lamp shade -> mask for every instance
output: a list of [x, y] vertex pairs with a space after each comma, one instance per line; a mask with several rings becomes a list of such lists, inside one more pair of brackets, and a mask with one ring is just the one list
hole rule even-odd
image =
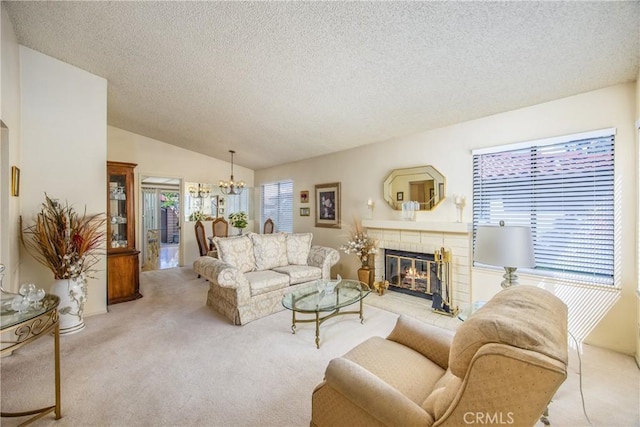
[[530, 227], [518, 226], [479, 226], [477, 230], [474, 256], [474, 260], [480, 263], [504, 267], [535, 267], [535, 259], [531, 231]]

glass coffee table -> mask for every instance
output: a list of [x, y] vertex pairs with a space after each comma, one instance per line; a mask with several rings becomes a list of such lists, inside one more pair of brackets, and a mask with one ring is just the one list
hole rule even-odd
[[[11, 308], [11, 300], [16, 294], [3, 293], [0, 299], [0, 355], [4, 356], [44, 336], [50, 336], [53, 332], [54, 344], [54, 371], [55, 393], [55, 404], [38, 409], [20, 412], [0, 412], [1, 417], [21, 417], [34, 415], [19, 425], [26, 425], [52, 412], [54, 412], [56, 421], [61, 418], [60, 352], [59, 337], [59, 317], [58, 313], [59, 297], [47, 293], [37, 308], [31, 307], [22, 312], [17, 312]], [[3, 389], [3, 393], [9, 393], [12, 391]], [[27, 373], [32, 375], [33, 371]]]
[[[363, 313], [363, 300], [370, 292], [368, 286], [360, 281], [343, 279], [334, 289], [327, 289], [319, 290], [318, 281], [303, 286], [288, 294], [284, 295], [282, 302], [283, 306], [292, 311], [292, 333], [296, 333], [296, 324], [315, 322], [316, 326], [315, 341], [318, 350], [320, 341], [319, 334], [320, 324], [334, 316], [349, 314], [358, 314], [362, 324], [364, 320]], [[315, 318], [307, 319], [296, 319], [296, 313], [313, 314]], [[359, 302], [359, 310], [341, 311], [341, 309]], [[321, 313], [329, 313], [322, 316]]]

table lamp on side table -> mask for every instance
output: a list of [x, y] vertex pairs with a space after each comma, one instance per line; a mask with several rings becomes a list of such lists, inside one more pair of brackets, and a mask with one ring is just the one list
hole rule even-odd
[[504, 280], [500, 285], [505, 288], [518, 284], [517, 277], [515, 273], [516, 269], [520, 267], [535, 267], [535, 259], [531, 231], [530, 227], [520, 226], [504, 226], [504, 222], [500, 221], [500, 226], [479, 226], [477, 230], [475, 250], [474, 253], [474, 261], [479, 263], [504, 267], [506, 272], [503, 276]]

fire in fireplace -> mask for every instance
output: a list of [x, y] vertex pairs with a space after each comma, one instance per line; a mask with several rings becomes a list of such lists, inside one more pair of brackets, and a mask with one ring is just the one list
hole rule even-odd
[[442, 284], [438, 274], [438, 267], [433, 254], [428, 254], [385, 249], [385, 278], [389, 281], [390, 289], [424, 298], [431, 299], [433, 294], [440, 294]]

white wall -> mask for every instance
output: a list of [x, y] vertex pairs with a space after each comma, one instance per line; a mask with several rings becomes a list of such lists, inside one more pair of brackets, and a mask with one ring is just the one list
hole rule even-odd
[[0, 262], [6, 267], [3, 285], [8, 291], [16, 291], [19, 286], [18, 268], [20, 259], [19, 254], [18, 221], [20, 205], [20, 198], [10, 196], [10, 184], [11, 166], [20, 166], [20, 154], [19, 150], [20, 132], [20, 79], [19, 46], [12, 24], [2, 2], [0, 28], [1, 32], [0, 79], [0, 118], [7, 128], [4, 132], [4, 136], [0, 150]]
[[[138, 165], [135, 170], [136, 206], [136, 243], [137, 249], [141, 250], [141, 222], [140, 205], [141, 195], [139, 189], [140, 176], [151, 176], [166, 177], [182, 179], [184, 191], [184, 182], [216, 183], [221, 179], [229, 179], [231, 165], [229, 161], [221, 160], [187, 150], [153, 139], [114, 127], [108, 126], [107, 132], [108, 144], [107, 156], [109, 161], [120, 161], [134, 163]], [[180, 245], [181, 253], [180, 265], [190, 266], [199, 255], [194, 229], [195, 222], [184, 222], [184, 215], [180, 215], [181, 227]], [[238, 152], [234, 158], [234, 175], [237, 180], [243, 180], [248, 187], [253, 187], [254, 175], [253, 170], [239, 166], [235, 163], [242, 154]], [[207, 222], [206, 234], [212, 234], [210, 224]], [[185, 203], [183, 195], [181, 203]]]
[[[97, 213], [106, 212], [106, 166], [107, 136], [106, 123], [107, 81], [99, 77], [20, 45], [21, 79], [21, 138], [20, 151], [21, 179], [20, 212], [26, 225], [33, 222], [34, 215], [40, 210], [46, 192], [51, 197], [66, 201], [80, 212]], [[99, 270], [95, 278], [88, 281], [88, 296], [85, 313], [89, 315], [106, 311], [106, 256], [95, 266]], [[53, 275], [48, 269], [36, 263], [31, 256], [22, 251], [20, 258], [20, 283], [32, 282], [48, 290], [53, 281]]]
[[[417, 221], [456, 221], [456, 211], [450, 197], [453, 193], [467, 195], [467, 205], [462, 216], [465, 222], [472, 222], [472, 149], [569, 134], [603, 128], [616, 127], [616, 179], [620, 186], [620, 219], [623, 230], [636, 230], [637, 170], [634, 132], [636, 85], [632, 83], [618, 85], [579, 95], [400, 138], [338, 153], [267, 169], [256, 171], [255, 185], [290, 178], [294, 180], [294, 231], [314, 231], [314, 243], [337, 247], [344, 243], [353, 217], [367, 218], [369, 214], [366, 203], [370, 196], [375, 202], [375, 219], [400, 219], [399, 211], [394, 211], [383, 201], [382, 183], [392, 169], [431, 164], [447, 178], [446, 191], [449, 197], [432, 212], [420, 212]], [[621, 268], [622, 297], [591, 334], [588, 341], [594, 344], [630, 354], [635, 351], [635, 328], [634, 324], [636, 277], [636, 233], [623, 233], [619, 246], [622, 255]], [[343, 229], [336, 230], [314, 227], [314, 217], [300, 217], [297, 210], [303, 206], [314, 207], [314, 185], [328, 182], [342, 182], [342, 211]], [[486, 299], [498, 291], [502, 272], [474, 270], [472, 280], [472, 296], [473, 300]], [[341, 254], [341, 260], [334, 272], [346, 277], [355, 277], [358, 262], [355, 256]], [[310, 190], [311, 204], [301, 205], [298, 196], [301, 190]]]

